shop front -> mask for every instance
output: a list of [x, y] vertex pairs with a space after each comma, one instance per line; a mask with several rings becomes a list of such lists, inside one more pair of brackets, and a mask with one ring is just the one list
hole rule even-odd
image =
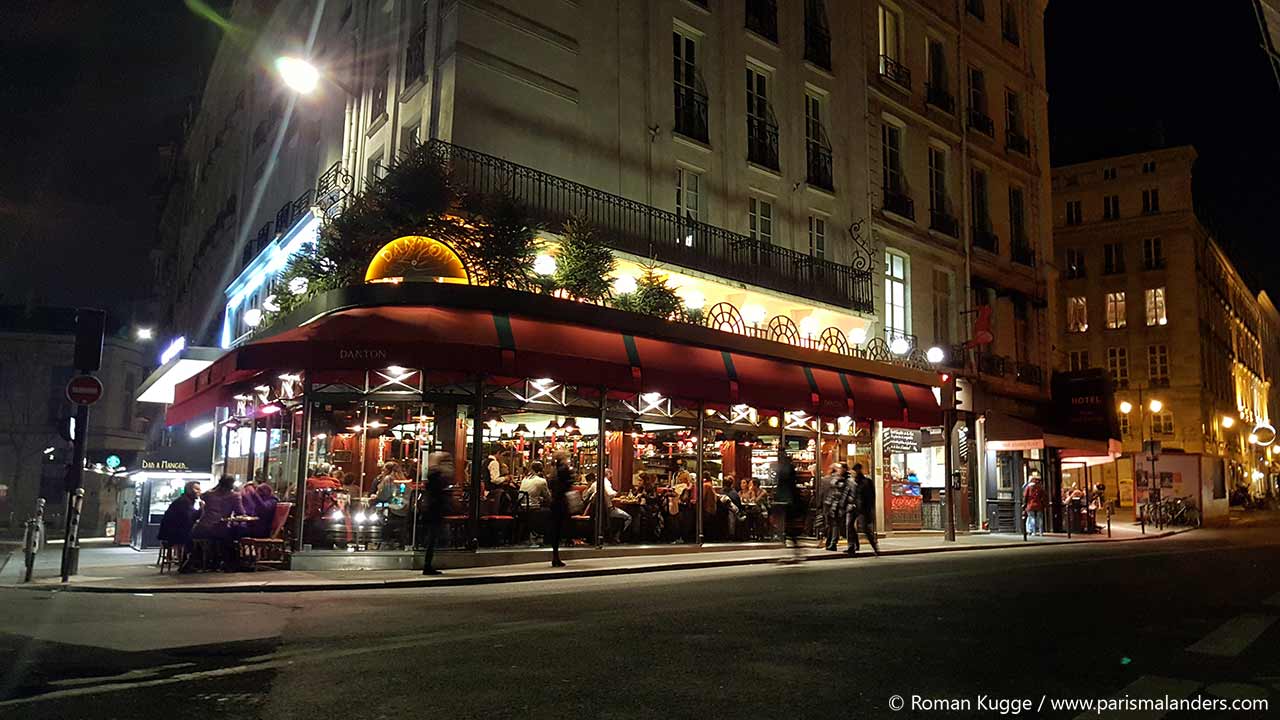
[[[372, 284], [324, 294], [277, 325], [283, 330], [233, 349], [178, 387], [168, 418], [171, 424], [208, 416], [217, 425], [212, 472], [271, 485], [292, 509], [286, 529], [296, 567], [406, 567], [419, 558], [428, 534], [419, 498], [433, 453], [448, 453], [452, 460], [452, 494], [438, 546], [470, 553], [517, 552], [547, 543], [547, 477], [562, 456], [574, 472], [568, 536], [583, 548], [775, 542], [781, 532], [771, 507], [779, 452], [793, 459], [810, 509], [808, 528], [816, 531], [821, 479], [834, 462], [861, 462], [872, 477], [880, 471], [875, 436], [885, 421], [910, 433], [941, 424], [934, 371], [693, 326], [545, 296], [477, 286], [436, 284]], [[942, 474], [929, 462], [901, 461], [902, 471], [913, 470], [929, 503]], [[936, 440], [930, 434], [917, 452], [936, 458]]]
[[202, 490], [212, 488], [211, 477], [207, 464], [202, 468], [182, 460], [172, 460], [156, 456], [141, 458], [139, 469], [129, 472], [128, 478], [131, 483], [132, 502], [125, 504], [132, 510], [127, 543], [137, 551], [159, 547], [158, 533], [161, 521], [168, 506], [182, 494], [188, 482], [200, 482]]

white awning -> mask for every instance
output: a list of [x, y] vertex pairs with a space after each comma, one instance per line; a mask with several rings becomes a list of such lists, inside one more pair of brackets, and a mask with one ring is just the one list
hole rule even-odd
[[186, 347], [162, 366], [153, 371], [139, 387], [136, 402], [172, 404], [174, 400], [174, 389], [177, 384], [193, 376], [208, 367], [224, 353], [221, 349], [205, 347]]

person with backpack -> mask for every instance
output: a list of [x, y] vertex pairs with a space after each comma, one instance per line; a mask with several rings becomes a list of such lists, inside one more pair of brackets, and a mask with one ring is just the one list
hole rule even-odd
[[1046, 502], [1046, 494], [1041, 482], [1039, 472], [1033, 472], [1023, 492], [1023, 505], [1026, 515], [1026, 534], [1044, 536], [1044, 510]]

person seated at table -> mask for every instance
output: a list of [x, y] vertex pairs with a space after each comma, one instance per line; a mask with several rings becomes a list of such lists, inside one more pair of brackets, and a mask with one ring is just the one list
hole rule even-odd
[[518, 496], [518, 487], [511, 474], [510, 451], [504, 450], [500, 453], [489, 455], [486, 461], [486, 490], [490, 497], [498, 500], [498, 514], [511, 514]]
[[533, 461], [529, 467], [529, 473], [521, 482], [519, 491], [527, 494], [529, 509], [536, 510], [549, 505], [551, 498], [548, 482], [545, 477], [543, 464], [539, 461]]
[[257, 515], [257, 521], [249, 524], [249, 537], [256, 538], [270, 538], [272, 533], [276, 510], [279, 502], [271, 485], [263, 483], [257, 486], [256, 496], [257, 512], [252, 514]]
[[[606, 518], [611, 521], [621, 521], [622, 529], [615, 537], [615, 542], [621, 542], [622, 535], [626, 533], [632, 523], [632, 516], [621, 508], [613, 507], [613, 500], [617, 493], [611, 482], [610, 474], [607, 470], [603, 480], [604, 490], [604, 502], [607, 510]], [[588, 508], [592, 508], [598, 485], [594, 482], [590, 482], [583, 493], [584, 502]]]
[[201, 513], [198, 503], [200, 495], [200, 482], [190, 481], [185, 484], [183, 492], [170, 503], [163, 516], [157, 537], [166, 546], [181, 547], [186, 551], [190, 551], [193, 527]]
[[762, 492], [757, 481], [752, 476], [743, 480], [743, 487], [740, 496], [740, 501], [743, 506], [752, 506], [758, 504], [762, 494]]
[[254, 480], [249, 480], [238, 490], [244, 509], [244, 514], [247, 515], [257, 516], [257, 484]]
[[241, 498], [234, 488], [235, 478], [230, 475], [222, 475], [214, 489], [203, 494], [204, 507], [192, 531], [192, 539], [197, 540], [208, 540], [214, 551], [214, 557], [204, 559], [208, 566], [212, 559], [228, 571], [238, 569], [238, 555], [235, 551], [235, 542], [246, 534], [244, 522], [228, 522], [229, 518], [245, 515]]

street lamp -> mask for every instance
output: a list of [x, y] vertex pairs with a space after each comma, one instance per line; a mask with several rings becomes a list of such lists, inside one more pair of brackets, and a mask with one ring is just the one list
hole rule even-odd
[[1233, 427], [1235, 423], [1235, 418], [1229, 415], [1224, 415], [1221, 419], [1221, 424], [1224, 429], [1229, 429]]
[[[1151, 464], [1151, 471], [1148, 488], [1148, 498], [1153, 501], [1157, 499], [1159, 494], [1156, 472], [1156, 457], [1153, 446], [1148, 454], [1148, 458]], [[1152, 397], [1144, 407], [1154, 415], [1160, 413], [1164, 407], [1163, 401]], [[1146, 428], [1146, 420], [1143, 416], [1140, 420], [1140, 441], [1144, 452], [1148, 450], [1145, 432]], [[1128, 401], [1120, 401], [1119, 406], [1119, 411], [1126, 416], [1132, 412], [1135, 406]], [[1140, 406], [1143, 399], [1143, 389], [1139, 388], [1138, 393], [1139, 397], [1138, 402]], [[1136, 476], [1137, 464], [1137, 458], [1135, 454], [1134, 466]]]
[[1128, 401], [1122, 401], [1119, 405], [1119, 409], [1122, 414], [1127, 415], [1132, 411], [1133, 405]]
[[154, 332], [152, 328], [146, 327], [138, 327], [135, 331], [135, 337], [140, 341], [151, 341], [154, 337]]
[[1150, 411], [1154, 414], [1158, 413], [1163, 409], [1163, 404], [1160, 400], [1156, 399], [1152, 399], [1149, 404]]
[[281, 56], [275, 62], [275, 66], [283, 81], [288, 87], [300, 94], [307, 95], [315, 91], [318, 85], [320, 77], [320, 72], [312, 63], [304, 59], [290, 56]]

